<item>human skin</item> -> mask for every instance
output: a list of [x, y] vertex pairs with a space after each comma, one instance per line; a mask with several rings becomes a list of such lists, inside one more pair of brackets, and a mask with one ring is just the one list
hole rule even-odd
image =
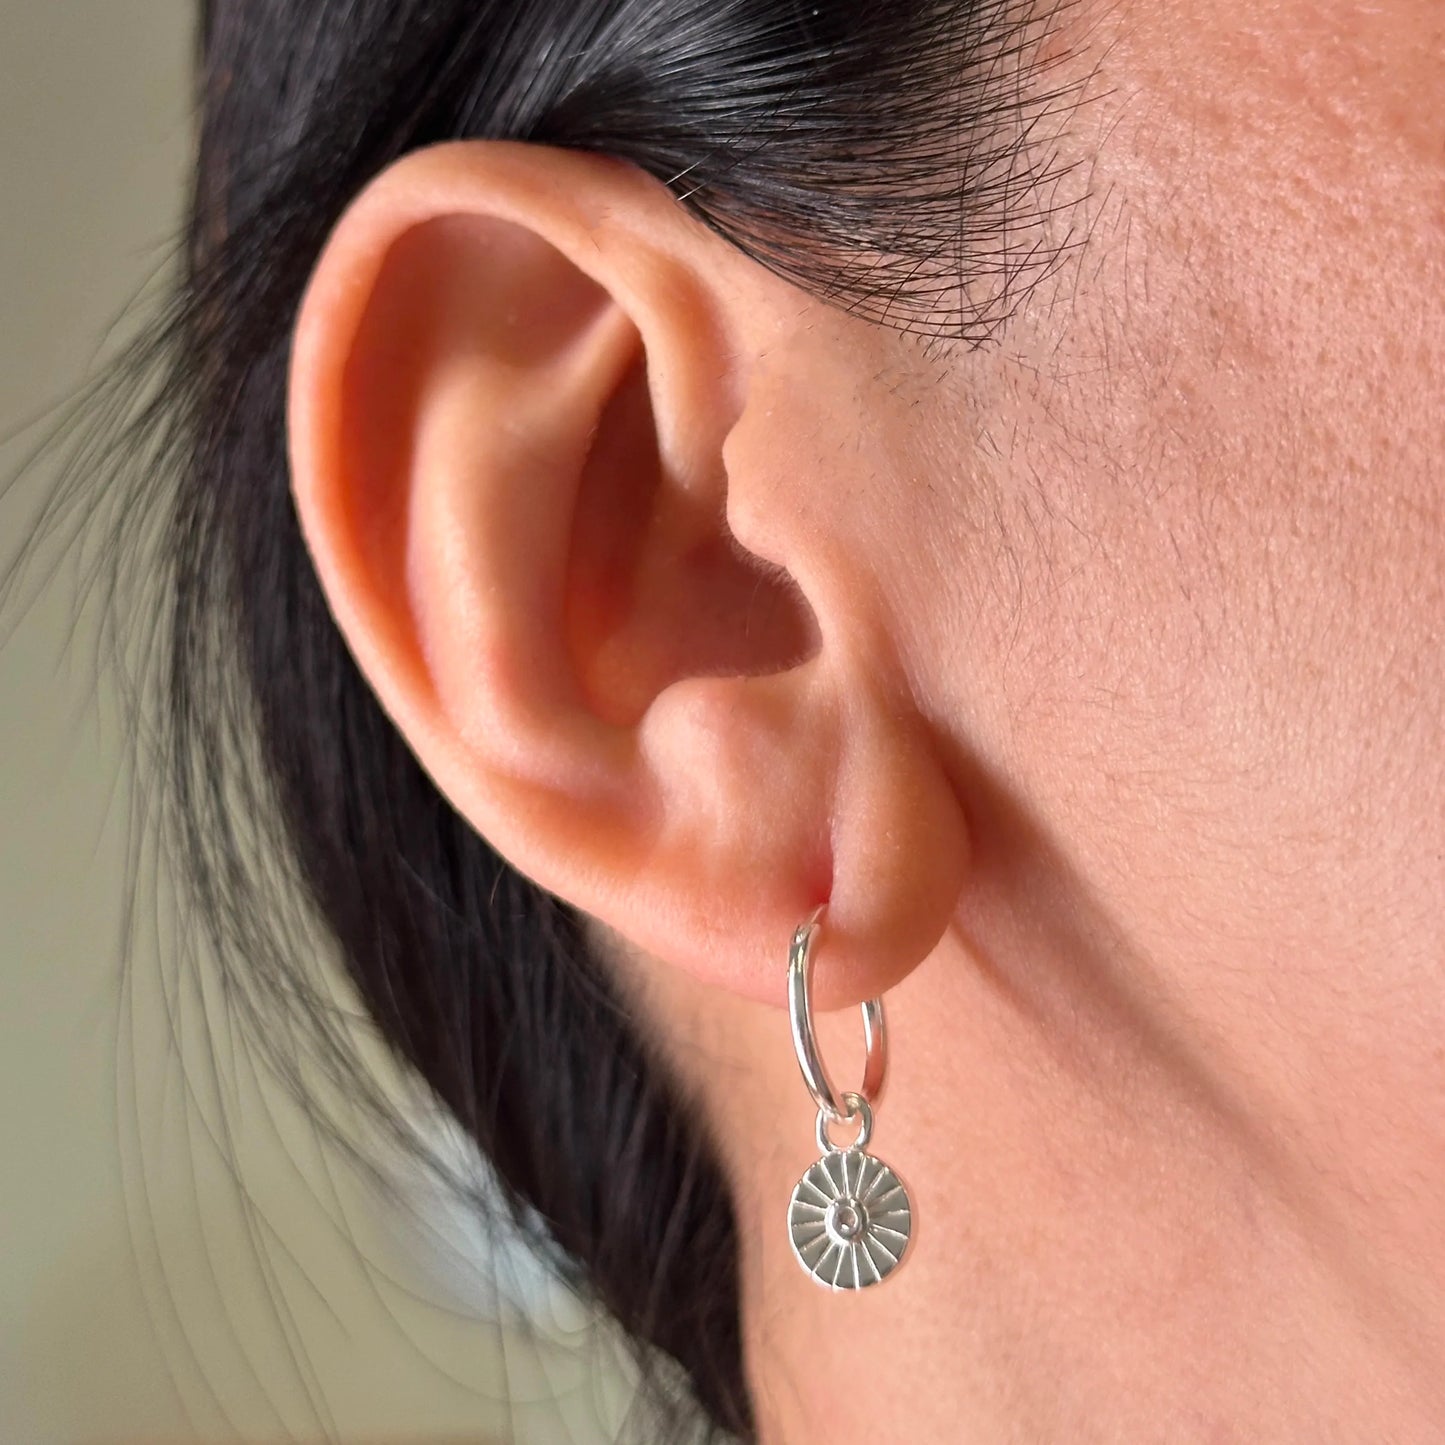
[[[1430, 3], [1139, 6], [1131, 1], [1070, 18], [1087, 95], [1061, 142], [1079, 162], [1077, 204], [1051, 224], [1083, 238], [986, 348], [936, 347], [830, 309], [743, 257], [678, 209], [660, 185], [608, 160], [492, 143], [445, 146], [401, 159], [354, 203], [318, 264], [296, 332], [290, 418], [296, 503], [331, 606], [366, 675], [439, 787], [515, 865], [589, 914], [649, 1032], [716, 1134], [738, 1207], [747, 1366], [765, 1445], [836, 1441], [1424, 1441], [1445, 1435], [1445, 1045], [1445, 808], [1442, 804], [1445, 508], [1445, 17]], [[792, 929], [827, 896], [816, 975], [827, 1058], [845, 1086], [862, 1060], [856, 1003], [884, 994], [893, 1049], [873, 1145], [913, 1189], [919, 1232], [897, 1276], [854, 1297], [822, 1292], [795, 1265], [784, 1224], [790, 1188], [814, 1157], [813, 1112], [788, 1040], [783, 966]]]

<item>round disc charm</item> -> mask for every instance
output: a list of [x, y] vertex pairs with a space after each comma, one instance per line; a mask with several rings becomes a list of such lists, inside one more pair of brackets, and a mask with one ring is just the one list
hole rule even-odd
[[903, 1184], [889, 1166], [857, 1147], [830, 1150], [807, 1171], [793, 1191], [789, 1211], [790, 1240], [798, 1260], [817, 1283], [833, 1290], [856, 1290], [881, 1282], [900, 1264], [913, 1228], [910, 1204]]

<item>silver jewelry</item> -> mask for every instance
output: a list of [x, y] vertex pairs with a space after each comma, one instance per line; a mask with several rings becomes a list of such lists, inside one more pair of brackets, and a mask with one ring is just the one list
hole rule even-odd
[[[909, 1195], [895, 1171], [867, 1151], [886, 1069], [887, 1043], [882, 999], [877, 997], [861, 1004], [866, 1054], [862, 1089], [837, 1094], [822, 1060], [814, 1032], [810, 996], [813, 944], [827, 904], [820, 904], [793, 935], [788, 954], [788, 999], [793, 1040], [802, 1076], [818, 1108], [816, 1138], [822, 1156], [803, 1176], [792, 1193], [789, 1209], [789, 1237], [798, 1262], [819, 1285], [835, 1290], [856, 1290], [884, 1281], [901, 1263], [912, 1233], [913, 1219]], [[850, 1144], [833, 1143], [829, 1128], [857, 1119], [858, 1132]]]

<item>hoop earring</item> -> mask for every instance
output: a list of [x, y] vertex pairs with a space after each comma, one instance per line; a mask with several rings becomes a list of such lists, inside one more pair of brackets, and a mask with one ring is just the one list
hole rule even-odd
[[[788, 954], [788, 998], [793, 1041], [803, 1079], [818, 1107], [816, 1139], [822, 1157], [804, 1174], [791, 1195], [788, 1218], [790, 1243], [801, 1266], [819, 1285], [834, 1290], [858, 1290], [884, 1281], [902, 1262], [914, 1228], [908, 1191], [892, 1168], [866, 1151], [873, 1132], [874, 1110], [881, 1096], [887, 1061], [887, 1042], [882, 998], [874, 998], [861, 1004], [866, 1052], [863, 1086], [838, 1096], [822, 1060], [814, 1031], [810, 995], [814, 942], [827, 904], [820, 904], [793, 935]], [[857, 1135], [846, 1146], [833, 1143], [829, 1128], [857, 1119]]]

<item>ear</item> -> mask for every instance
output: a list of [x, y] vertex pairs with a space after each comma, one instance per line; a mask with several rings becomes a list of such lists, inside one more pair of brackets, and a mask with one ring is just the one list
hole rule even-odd
[[788, 938], [816, 903], [828, 901], [828, 946], [818, 963], [819, 1006], [834, 1007], [882, 992], [934, 948], [957, 902], [965, 853], [962, 815], [916, 712], [895, 687], [875, 629], [860, 613], [868, 560], [849, 556], [804, 515], [811, 481], [790, 471], [787, 407], [749, 397], [755, 366], [784, 328], [797, 328], [812, 303], [694, 220], [658, 181], [611, 159], [496, 141], [444, 145], [403, 157], [356, 199], [332, 235], [310, 281], [293, 340], [289, 420], [293, 487], [303, 531], [335, 619], [379, 699], [444, 795], [513, 866], [649, 953], [749, 997], [782, 1002]]

